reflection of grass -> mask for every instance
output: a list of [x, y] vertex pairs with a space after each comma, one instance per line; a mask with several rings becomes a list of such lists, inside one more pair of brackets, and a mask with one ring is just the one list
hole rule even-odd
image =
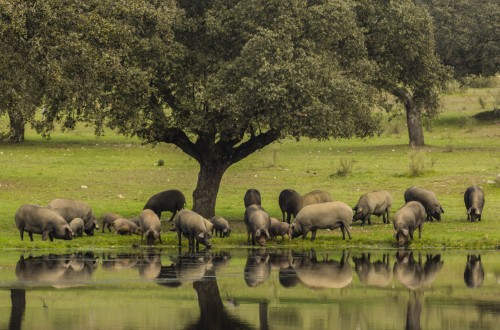
[[[496, 184], [488, 184], [487, 180], [494, 180], [499, 172], [500, 144], [498, 140], [500, 126], [490, 122], [477, 122], [475, 130], [469, 131], [460, 127], [458, 119], [480, 111], [476, 91], [470, 96], [457, 94], [445, 96], [443, 113], [434, 121], [432, 132], [425, 132], [426, 143], [425, 154], [431, 161], [432, 170], [426, 170], [424, 176], [408, 177], [408, 152], [407, 137], [388, 134], [369, 139], [336, 140], [320, 142], [303, 139], [299, 142], [285, 138], [278, 147], [272, 146], [255, 153], [228, 169], [222, 180], [217, 200], [216, 213], [225, 217], [238, 227], [228, 240], [214, 239], [214, 244], [224, 246], [246, 246], [246, 234], [242, 223], [244, 210], [243, 197], [247, 188], [257, 188], [261, 193], [263, 206], [273, 217], [282, 218], [277, 201], [280, 190], [287, 188], [295, 189], [302, 194], [317, 189], [327, 190], [333, 198], [354, 206], [362, 193], [383, 188], [391, 192], [394, 199], [393, 214], [403, 203], [403, 191], [410, 186], [417, 185], [435, 191], [445, 211], [442, 223], [425, 224], [422, 242], [415, 241], [413, 247], [440, 246], [444, 243], [458, 247], [495, 247], [500, 244], [500, 222], [495, 220], [500, 211], [500, 203], [487, 202], [500, 200], [500, 191]], [[35, 242], [31, 243], [27, 237], [22, 243], [14, 223], [14, 213], [22, 203], [48, 204], [55, 197], [80, 199], [89, 203], [97, 215], [111, 211], [130, 217], [138, 214], [150, 196], [165, 189], [179, 189], [185, 193], [188, 208], [192, 207], [192, 192], [195, 188], [199, 165], [175, 147], [162, 144], [155, 147], [143, 146], [137, 140], [120, 137], [111, 132], [99, 139], [94, 139], [91, 128], [78, 127], [77, 134], [53, 133], [51, 141], [45, 141], [28, 129], [27, 143], [20, 145], [0, 144], [0, 162], [2, 169], [0, 180], [0, 243], [2, 247], [56, 249], [116, 246], [130, 247], [140, 239], [136, 236], [124, 237], [106, 234], [70, 241], [42, 242], [39, 235], [35, 235]], [[284, 244], [297, 247], [328, 246], [352, 247], [358, 245], [370, 245], [390, 247], [393, 241], [391, 225], [384, 226], [375, 218], [377, 225], [361, 227], [353, 225], [353, 241], [341, 241], [340, 231], [321, 232], [316, 242], [297, 240]], [[487, 201], [481, 223], [469, 224], [465, 222], [465, 208], [463, 204], [463, 193], [470, 184], [480, 184], [485, 192]], [[356, 165], [355, 171], [341, 179], [329, 179], [333, 164], [340, 159], [352, 160]], [[172, 246], [176, 244], [175, 234], [164, 229], [165, 245]], [[455, 103], [461, 103], [473, 110], [452, 110]], [[164, 166], [153, 166], [159, 159], [165, 160]]]

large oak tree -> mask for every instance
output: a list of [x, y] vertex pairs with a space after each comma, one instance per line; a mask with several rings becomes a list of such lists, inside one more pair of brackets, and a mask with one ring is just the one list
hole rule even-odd
[[[106, 40], [100, 45], [83, 34], [82, 38], [108, 53], [119, 53], [119, 63], [109, 69], [115, 76], [96, 79], [111, 82], [107, 91], [95, 99], [94, 106], [81, 108], [84, 120], [104, 124], [125, 134], [136, 135], [148, 143], [172, 143], [200, 164], [197, 185], [193, 193], [194, 210], [208, 217], [214, 214], [216, 199], [222, 177], [230, 166], [258, 150], [284, 137], [324, 139], [374, 135], [378, 128], [378, 117], [371, 113], [378, 100], [376, 90], [366, 83], [373, 72], [364, 47], [364, 36], [358, 26], [351, 2], [319, 1], [233, 1], [227, 0], [201, 1], [147, 2], [149, 10], [143, 10], [140, 15], [126, 6], [121, 7], [113, 1], [99, 3], [91, 15], [106, 16], [128, 33], [114, 36], [118, 40]], [[61, 118], [66, 114], [58, 113]]]

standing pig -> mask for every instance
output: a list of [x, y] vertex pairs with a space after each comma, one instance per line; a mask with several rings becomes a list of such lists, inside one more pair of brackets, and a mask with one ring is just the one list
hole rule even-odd
[[270, 238], [273, 239], [278, 236], [282, 236], [282, 243], [284, 240], [286, 234], [288, 237], [290, 241], [291, 237], [291, 228], [290, 224], [286, 222], [282, 222], [277, 219], [272, 217], [271, 219], [270, 217], [270, 226], [269, 228]]
[[173, 213], [169, 221], [172, 221], [174, 217], [179, 210], [183, 209], [186, 203], [185, 197], [181, 191], [177, 190], [167, 190], [156, 194], [149, 198], [143, 209], [148, 209], [153, 210], [160, 219], [162, 211], [169, 211]]
[[123, 218], [120, 214], [109, 212], [105, 213], [101, 216], [102, 233], [104, 233], [106, 227], [107, 228], [110, 233], [113, 221], [120, 218]]
[[481, 217], [483, 208], [485, 203], [485, 198], [483, 190], [478, 186], [471, 186], [465, 191], [464, 196], [464, 201], [467, 212], [467, 220], [474, 222], [476, 219], [481, 222]]
[[211, 218], [211, 222], [213, 223], [212, 235], [213, 235], [215, 230], [215, 235], [216, 237], [218, 233], [221, 238], [224, 237], [229, 237], [231, 232], [231, 228], [228, 221], [224, 218], [220, 216], [215, 216]]
[[244, 202], [245, 208], [246, 208], [252, 204], [261, 205], [261, 196], [259, 191], [255, 189], [248, 189], [244, 197]]
[[441, 215], [444, 211], [437, 199], [437, 198], [434, 192], [429, 190], [414, 186], [409, 188], [405, 191], [404, 196], [405, 203], [412, 201], [416, 201], [421, 203], [424, 207], [427, 214], [427, 220], [432, 222], [434, 218], [439, 221], [441, 220]]
[[422, 226], [426, 218], [426, 212], [424, 207], [421, 203], [414, 201], [410, 201], [403, 206], [395, 213], [393, 221], [394, 229], [395, 229], [394, 236], [398, 242], [400, 246], [404, 245], [409, 243], [410, 238], [413, 239], [413, 232], [417, 227], [419, 231], [419, 239], [421, 236]]
[[268, 214], [260, 205], [252, 204], [246, 208], [244, 216], [244, 221], [247, 229], [248, 239], [249, 242], [250, 238], [250, 234], [252, 239], [252, 244], [255, 245], [257, 241], [262, 246], [264, 246], [266, 241], [270, 236], [269, 231], [270, 222], [270, 218]]
[[79, 218], [74, 218], [69, 224], [73, 232], [73, 236], [76, 237], [82, 237], [83, 235], [84, 223], [83, 219]]
[[23, 239], [24, 230], [28, 233], [31, 241], [33, 241], [33, 234], [41, 234], [44, 241], [49, 238], [51, 242], [55, 238], [69, 240], [73, 239], [73, 231], [64, 218], [52, 210], [47, 208], [32, 204], [24, 204], [16, 211], [15, 218], [16, 225], [20, 232], [21, 240]]
[[142, 233], [141, 228], [133, 222], [125, 218], [118, 218], [113, 221], [112, 225], [114, 228], [115, 234], [126, 235], [130, 235], [134, 234], [141, 235]]
[[291, 226], [292, 234], [292, 239], [301, 235], [304, 240], [310, 230], [312, 233], [311, 241], [315, 240], [317, 229], [332, 229], [341, 228], [343, 238], [344, 240], [346, 231], [351, 240], [351, 235], [349, 231], [349, 226], [351, 225], [353, 215], [351, 207], [342, 202], [337, 201], [309, 205], [300, 210], [299, 213]]
[[297, 210], [299, 213], [301, 209], [308, 205], [315, 204], [319, 203], [332, 202], [333, 200], [331, 196], [328, 192], [321, 190], [315, 190], [306, 194], [301, 197], [298, 203]]
[[367, 220], [369, 225], [371, 223], [370, 218], [372, 214], [380, 217], [382, 214], [384, 223], [389, 223], [389, 217], [390, 209], [392, 205], [392, 196], [388, 191], [382, 190], [368, 193], [362, 195], [353, 209], [355, 213], [354, 216], [353, 221], [362, 220], [361, 225], [364, 225]]
[[49, 203], [48, 207], [63, 217], [66, 221], [68, 223], [75, 218], [79, 218], [83, 219], [84, 223], [84, 230], [87, 235], [92, 236], [94, 235], [94, 229], [98, 229], [98, 225], [96, 220], [89, 205], [81, 201], [68, 199], [55, 199]]
[[142, 242], [144, 236], [146, 236], [147, 244], [152, 246], [157, 239], [162, 245], [161, 234], [161, 225], [160, 220], [156, 213], [149, 209], [145, 209], [140, 213], [139, 218], [140, 216], [141, 242]]
[[286, 189], [281, 191], [278, 200], [282, 215], [283, 222], [285, 222], [285, 212], [287, 215], [286, 220], [289, 224], [292, 216], [295, 218], [298, 212], [298, 204], [300, 200], [301, 196], [298, 192], [292, 189]]
[[211, 244], [210, 240], [212, 236], [206, 226], [206, 219], [194, 211], [188, 210], [183, 209], [177, 213], [174, 219], [177, 233], [179, 246], [181, 246], [181, 236], [183, 235], [188, 238], [189, 245], [190, 249], [194, 249], [196, 241], [196, 249], [198, 249], [200, 243], [204, 245], [208, 248], [211, 248]]

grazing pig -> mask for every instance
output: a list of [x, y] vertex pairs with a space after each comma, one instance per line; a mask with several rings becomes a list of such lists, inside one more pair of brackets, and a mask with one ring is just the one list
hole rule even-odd
[[161, 217], [161, 213], [164, 211], [169, 211], [173, 213], [169, 221], [172, 221], [177, 212], [185, 207], [186, 199], [182, 192], [178, 190], [167, 190], [156, 194], [149, 198], [143, 209], [148, 209], [153, 210], [160, 219]]
[[252, 241], [252, 245], [256, 245], [256, 241], [260, 244], [258, 245], [264, 246], [266, 241], [270, 236], [269, 231], [270, 222], [270, 218], [268, 214], [260, 205], [252, 204], [246, 208], [244, 216], [244, 220], [247, 230], [248, 237], [247, 241], [249, 241], [251, 236]]
[[138, 226], [140, 227], [140, 216], [134, 216], [134, 217], [127, 219], [134, 223]]
[[412, 201], [416, 201], [421, 203], [424, 207], [427, 214], [427, 221], [433, 222], [433, 218], [439, 221], [441, 220], [441, 215], [444, 211], [437, 199], [437, 198], [434, 192], [429, 190], [414, 186], [409, 188], [405, 191], [404, 196], [405, 203]]
[[421, 238], [421, 233], [423, 224], [426, 218], [426, 212], [424, 206], [420, 203], [416, 201], [410, 201], [404, 205], [395, 213], [393, 221], [394, 229], [395, 229], [394, 236], [398, 242], [400, 246], [408, 244], [410, 239], [414, 240], [413, 239], [413, 234], [414, 230], [418, 228], [419, 232], [419, 238]]
[[215, 216], [211, 218], [211, 222], [213, 223], [212, 235], [213, 235], [215, 230], [215, 235], [216, 237], [218, 233], [220, 237], [229, 237], [232, 230], [230, 226], [228, 221], [224, 218], [220, 216]]
[[485, 203], [485, 198], [483, 190], [478, 186], [471, 186], [465, 191], [464, 195], [464, 199], [465, 205], [467, 212], [467, 220], [474, 222], [476, 219], [481, 222], [481, 217], [483, 208]]
[[140, 216], [141, 242], [142, 242], [144, 236], [146, 236], [146, 240], [148, 245], [152, 246], [157, 239], [162, 245], [161, 234], [161, 226], [160, 219], [154, 211], [149, 209], [145, 209], [140, 213], [139, 218]]
[[213, 223], [209, 220], [204, 218], [206, 227], [208, 231], [212, 234], [213, 232], [213, 227], [214, 227]]
[[253, 204], [260, 205], [261, 205], [261, 196], [259, 191], [255, 189], [248, 189], [245, 194], [244, 198], [244, 202], [245, 208]]
[[278, 200], [280, 208], [282, 215], [283, 222], [285, 222], [285, 212], [286, 214], [286, 223], [290, 223], [292, 215], [295, 218], [298, 212], [298, 206], [301, 196], [298, 192], [292, 189], [285, 189], [280, 192]]
[[105, 213], [101, 216], [102, 233], [104, 233], [106, 227], [107, 228], [110, 233], [113, 221], [120, 218], [123, 218], [120, 214], [109, 212]]
[[48, 238], [53, 242], [53, 238], [69, 240], [73, 239], [73, 231], [64, 218], [52, 210], [47, 208], [32, 204], [24, 204], [16, 211], [15, 218], [15, 223], [20, 232], [21, 240], [23, 239], [24, 230], [28, 233], [31, 241], [33, 241], [33, 234], [41, 234], [44, 241]]
[[94, 229], [98, 229], [97, 221], [89, 205], [81, 201], [68, 199], [55, 199], [49, 203], [48, 207], [56, 212], [64, 218], [68, 223], [75, 218], [82, 218], [84, 222], [84, 231], [87, 235], [92, 236], [94, 235]]
[[76, 237], [82, 237], [83, 235], [84, 223], [83, 219], [79, 218], [74, 218], [69, 224], [73, 232], [73, 236]]
[[392, 205], [392, 196], [388, 191], [382, 190], [380, 191], [376, 191], [364, 194], [360, 197], [357, 204], [353, 209], [355, 213], [354, 214], [353, 221], [362, 220], [361, 225], [364, 225], [367, 220], [370, 225], [371, 223], [370, 218], [372, 214], [380, 217], [382, 214], [384, 223], [389, 223], [389, 217], [390, 209]]
[[282, 243], [284, 240], [286, 235], [287, 235], [290, 241], [291, 237], [291, 228], [290, 224], [286, 222], [282, 222], [275, 218], [270, 218], [270, 224], [269, 228], [270, 238], [273, 239], [278, 236], [282, 236]]
[[131, 234], [141, 235], [142, 233], [141, 228], [133, 222], [125, 218], [118, 218], [113, 221], [112, 226], [114, 228], [115, 234], [126, 235], [133, 235]]
[[315, 190], [306, 194], [301, 197], [298, 203], [297, 210], [299, 213], [301, 209], [308, 205], [315, 204], [319, 203], [332, 202], [333, 200], [331, 196], [328, 192], [321, 190]]
[[484, 270], [481, 261], [481, 255], [468, 255], [467, 260], [466, 267], [464, 273], [464, 280], [467, 287], [472, 288], [477, 288], [481, 287], [484, 281]]
[[181, 246], [181, 236], [183, 235], [188, 238], [189, 246], [192, 250], [196, 244], [196, 249], [198, 249], [200, 243], [204, 245], [208, 248], [211, 248], [211, 240], [212, 235], [207, 228], [206, 223], [206, 219], [194, 211], [183, 209], [177, 213], [174, 219], [177, 233], [179, 246]]
[[346, 231], [351, 240], [351, 235], [349, 231], [349, 227], [352, 222], [352, 209], [347, 204], [337, 201], [335, 202], [328, 202], [308, 205], [301, 209], [291, 226], [292, 234], [292, 239], [301, 236], [304, 240], [310, 230], [312, 233], [311, 241], [315, 241], [317, 229], [332, 229], [340, 228], [344, 239]]

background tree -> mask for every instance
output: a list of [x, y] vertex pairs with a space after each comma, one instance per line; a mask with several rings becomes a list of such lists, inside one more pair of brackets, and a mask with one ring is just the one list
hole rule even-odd
[[452, 68], [454, 77], [460, 80], [471, 75], [492, 76], [500, 72], [500, 19], [500, 3], [495, 0], [472, 1], [466, 0], [447, 1], [443, 0], [419, 0], [422, 4], [427, 6], [433, 18], [437, 52], [444, 64]]
[[404, 106], [406, 115], [409, 138], [409, 145], [414, 146], [421, 146], [425, 145], [422, 123], [422, 116], [434, 117], [437, 113], [439, 96], [443, 86], [448, 77], [448, 71], [441, 63], [435, 51], [432, 19], [424, 7], [416, 5], [411, 0], [397, 1], [378, 1], [358, 0], [357, 12], [360, 26], [365, 29], [366, 42], [369, 58], [377, 64], [377, 70], [374, 76], [373, 84], [382, 90], [394, 95]]
[[40, 52], [38, 31], [42, 29], [36, 26], [37, 16], [44, 16], [43, 9], [39, 8], [29, 1], [0, 1], [0, 45], [1, 49], [0, 56], [0, 114], [6, 114], [9, 118], [9, 130], [0, 135], [0, 140], [5, 140], [16, 143], [24, 141], [24, 131], [25, 123], [31, 120], [34, 116], [36, 108], [40, 105], [43, 97], [43, 91], [44, 59]]

